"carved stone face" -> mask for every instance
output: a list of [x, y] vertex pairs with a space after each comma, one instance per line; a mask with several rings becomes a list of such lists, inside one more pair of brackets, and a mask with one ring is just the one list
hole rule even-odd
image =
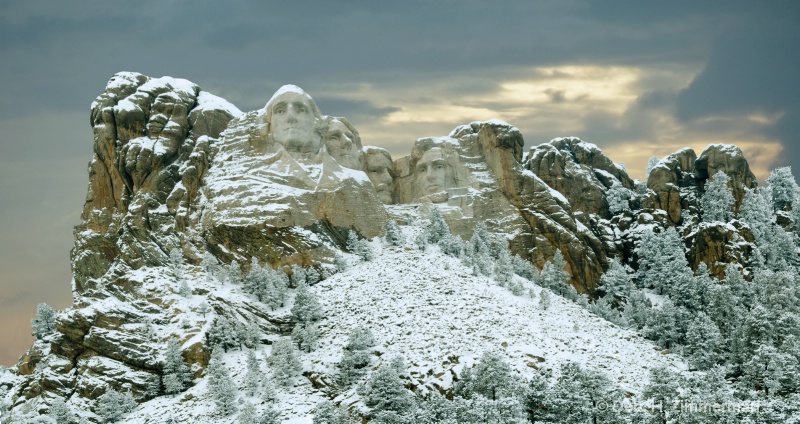
[[328, 153], [341, 165], [346, 167], [355, 169], [359, 168], [359, 163], [358, 159], [359, 149], [355, 142], [355, 135], [344, 123], [337, 119], [332, 119], [330, 123], [328, 130], [325, 137], [325, 143]]
[[286, 92], [277, 97], [272, 104], [272, 111], [270, 125], [270, 134], [275, 142], [280, 143], [290, 152], [311, 153], [318, 152], [321, 144], [319, 136], [315, 133], [316, 117], [313, 112], [310, 98], [303, 93], [291, 92]]
[[417, 183], [422, 195], [430, 195], [441, 192], [454, 185], [454, 179], [451, 167], [447, 162], [443, 151], [438, 148], [432, 148], [423, 154], [416, 166]]
[[382, 203], [387, 204], [392, 203], [391, 184], [393, 181], [390, 171], [393, 165], [390, 159], [380, 152], [371, 152], [366, 155], [366, 164], [365, 168], [367, 175], [371, 181]]

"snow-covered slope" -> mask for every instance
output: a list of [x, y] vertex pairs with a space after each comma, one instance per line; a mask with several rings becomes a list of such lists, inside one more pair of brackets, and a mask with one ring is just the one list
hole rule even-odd
[[[342, 392], [332, 385], [348, 334], [358, 326], [369, 326], [378, 343], [373, 350], [373, 369], [392, 356], [403, 356], [408, 367], [406, 387], [416, 387], [417, 395], [433, 390], [448, 391], [465, 366], [471, 366], [486, 350], [501, 352], [514, 369], [525, 379], [537, 368], [557, 372], [561, 363], [569, 360], [603, 372], [633, 396], [637, 396], [647, 382], [649, 369], [661, 366], [685, 370], [685, 364], [675, 355], [662, 353], [652, 344], [631, 331], [619, 328], [593, 315], [579, 305], [554, 295], [547, 310], [539, 305], [539, 295], [543, 289], [525, 281], [529, 292], [524, 296], [515, 296], [489, 279], [472, 275], [459, 259], [443, 255], [435, 245], [422, 252], [410, 246], [391, 247], [376, 239], [371, 243], [377, 254], [373, 261], [365, 262], [349, 256], [351, 266], [345, 271], [334, 275], [310, 288], [318, 297], [324, 313], [320, 326], [320, 339], [314, 352], [302, 354], [303, 374], [291, 388], [278, 390], [276, 406], [287, 423], [311, 422], [310, 411], [318, 402], [333, 396], [344, 405], [361, 406], [355, 389]], [[131, 423], [163, 422], [167, 416], [180, 417], [181, 422], [208, 423], [235, 422], [236, 416], [222, 417], [215, 413], [213, 401], [207, 393], [207, 379], [199, 378], [193, 387], [175, 397], [162, 396], [141, 405], [125, 420]], [[225, 354], [225, 362], [238, 386], [243, 387], [246, 351], [232, 351]], [[245, 301], [238, 288], [228, 287], [211, 293], [221, 301], [227, 298], [238, 303]], [[248, 398], [240, 389], [238, 396], [262, 409], [268, 406], [258, 397]], [[269, 355], [269, 345], [256, 349], [260, 360]], [[417, 227], [404, 227], [408, 239], [412, 239]]]

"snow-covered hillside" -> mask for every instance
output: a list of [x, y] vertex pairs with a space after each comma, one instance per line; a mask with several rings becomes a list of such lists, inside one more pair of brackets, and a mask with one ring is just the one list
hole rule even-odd
[[[472, 366], [485, 351], [500, 352], [523, 379], [528, 379], [534, 368], [551, 370], [556, 373], [563, 362], [572, 361], [603, 372], [633, 396], [638, 396], [647, 381], [649, 370], [656, 367], [687, 368], [678, 356], [663, 353], [654, 345], [629, 330], [619, 328], [595, 316], [577, 304], [554, 295], [549, 307], [545, 309], [538, 303], [542, 288], [526, 281], [527, 295], [517, 296], [484, 276], [475, 276], [459, 259], [442, 254], [437, 246], [429, 246], [423, 253], [410, 245], [395, 247], [376, 239], [371, 244], [377, 254], [374, 260], [366, 262], [348, 254], [349, 268], [311, 287], [322, 305], [324, 317], [319, 325], [320, 339], [315, 350], [301, 356], [304, 377], [298, 377], [292, 387], [279, 389], [275, 406], [287, 423], [311, 422], [310, 411], [318, 403], [334, 395], [343, 405], [363, 407], [354, 388], [340, 393], [333, 383], [348, 335], [360, 325], [370, 328], [377, 342], [373, 352], [373, 369], [389, 357], [402, 356], [408, 366], [406, 386], [416, 388], [418, 395], [434, 390], [446, 391], [451, 388], [465, 366]], [[209, 395], [206, 378], [200, 378], [192, 388], [174, 397], [162, 396], [140, 405], [125, 420], [131, 423], [163, 422], [169, 416], [180, 417], [179, 422], [208, 423], [236, 422], [236, 415], [219, 416]], [[243, 401], [255, 403], [257, 410], [267, 408], [260, 396], [246, 397], [243, 390], [247, 351], [232, 350], [225, 354], [225, 363], [238, 387], [238, 397]], [[248, 302], [240, 288], [229, 286], [213, 289], [210, 295], [224, 302]], [[256, 348], [264, 372], [270, 372], [262, 360], [270, 354], [270, 345]], [[419, 227], [403, 227], [407, 239], [412, 241]], [[212, 318], [197, 315], [183, 318], [191, 321], [208, 321]], [[275, 313], [287, 313], [290, 304]], [[323, 387], [315, 388], [311, 380]], [[204, 278], [201, 272], [195, 278]]]

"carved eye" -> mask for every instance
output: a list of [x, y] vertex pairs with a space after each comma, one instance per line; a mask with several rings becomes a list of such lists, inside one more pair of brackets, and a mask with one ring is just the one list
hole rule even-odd
[[283, 114], [285, 111], [285, 107], [281, 106], [281, 107], [276, 108], [274, 112], [278, 114]]
[[301, 103], [297, 103], [296, 105], [295, 103], [295, 108], [298, 112], [303, 113], [307, 112], [306, 111], [306, 106]]

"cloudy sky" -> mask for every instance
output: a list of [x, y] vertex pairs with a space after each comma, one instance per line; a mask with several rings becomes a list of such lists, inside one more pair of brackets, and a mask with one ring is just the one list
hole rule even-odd
[[233, 2], [163, 1], [3, 2], [0, 6], [0, 245], [0, 365], [13, 364], [31, 342], [29, 321], [39, 301], [61, 308], [71, 305], [69, 259], [73, 226], [77, 224], [88, 182], [86, 168], [93, 151], [88, 107], [116, 71], [136, 71], [155, 77], [167, 75], [185, 78], [247, 110], [259, 109], [282, 84], [294, 83], [312, 94], [324, 114], [348, 117], [360, 131], [365, 144], [387, 147], [397, 157], [408, 153], [414, 138], [446, 134], [458, 124], [498, 117], [520, 128], [529, 147], [559, 136], [576, 136], [599, 145], [613, 160], [625, 163], [633, 176], [641, 178], [648, 157], [665, 155], [687, 145], [700, 151], [708, 143], [735, 143], [744, 150], [757, 175], [763, 179], [773, 167], [800, 164], [800, 82], [800, 24], [800, 3], [793, 1], [645, 2], [637, 0], [517, 2], [403, 0], [394, 2], [355, 1]]

